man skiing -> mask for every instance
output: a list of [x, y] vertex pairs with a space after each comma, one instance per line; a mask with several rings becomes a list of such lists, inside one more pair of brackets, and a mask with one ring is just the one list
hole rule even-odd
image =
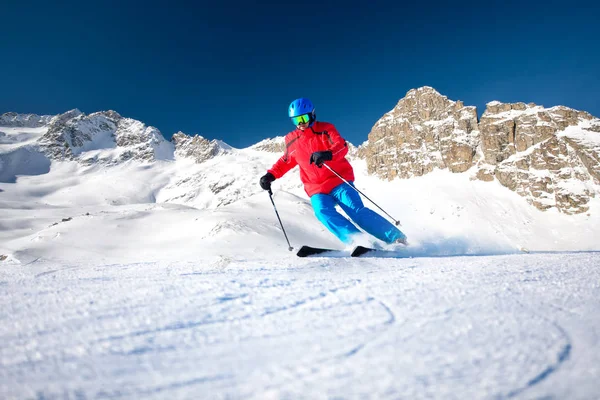
[[[390, 222], [372, 210], [365, 207], [357, 191], [337, 176], [333, 171], [337, 173], [352, 185], [354, 180], [353, 168], [345, 157], [348, 151], [348, 146], [333, 124], [316, 120], [315, 108], [308, 98], [298, 98], [289, 105], [288, 114], [296, 129], [285, 136], [286, 149], [284, 154], [260, 179], [260, 186], [265, 190], [270, 190], [272, 182], [281, 177], [295, 166], [299, 165], [301, 181], [307, 194], [310, 198], [316, 217], [337, 237], [346, 244], [350, 245], [356, 241], [361, 232], [355, 225], [336, 210], [336, 204], [350, 217], [355, 224], [374, 237], [387, 243], [399, 243], [406, 244], [406, 236]], [[331, 169], [322, 167], [325, 162]]]

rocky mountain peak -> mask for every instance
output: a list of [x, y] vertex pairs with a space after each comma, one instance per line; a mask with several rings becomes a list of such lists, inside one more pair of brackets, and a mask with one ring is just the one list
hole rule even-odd
[[285, 150], [285, 137], [279, 135], [278, 137], [266, 139], [261, 141], [250, 147], [251, 149], [259, 151], [263, 151], [275, 153], [283, 153]]
[[520, 194], [539, 209], [556, 208], [565, 213], [587, 212], [589, 199], [599, 193], [600, 147], [595, 145], [600, 129], [600, 120], [587, 113], [562, 106], [546, 108], [537, 104], [489, 102], [479, 122], [477, 118], [477, 110], [458, 101], [451, 101], [429, 86], [412, 90], [375, 124], [370, 133], [368, 142], [363, 147], [370, 172], [387, 179], [416, 177], [431, 172], [434, 168], [447, 169], [453, 172], [463, 172], [473, 168], [474, 178], [488, 181], [496, 179], [506, 187]]
[[182, 132], [179, 132], [174, 134], [171, 141], [175, 146], [175, 156], [179, 158], [188, 158], [193, 159], [197, 164], [202, 163], [220, 154], [228, 152], [232, 148], [219, 140], [209, 140], [199, 135], [190, 136]]
[[449, 100], [434, 89], [430, 87], [422, 87], [422, 88], [410, 90], [403, 99], [400, 100], [392, 112], [397, 115], [401, 115], [415, 119], [429, 120], [430, 119], [437, 120], [444, 119], [451, 114], [455, 106], [455, 102]]
[[401, 99], [393, 110], [385, 114], [374, 126], [364, 147], [364, 152], [368, 160], [369, 171], [387, 179], [398, 177], [405, 178], [422, 175], [430, 172], [435, 168], [448, 168], [454, 172], [463, 172], [470, 168], [477, 144], [477, 115], [475, 107], [465, 107], [462, 102], [453, 102], [430, 87], [409, 90], [405, 98]]
[[424, 96], [428, 96], [447, 97], [442, 95], [436, 90], [432, 87], [428, 86], [422, 86], [422, 87], [410, 89], [406, 94], [404, 99], [415, 97]]
[[75, 109], [53, 117], [48, 124], [48, 131], [39, 140], [42, 151], [52, 160], [77, 160], [87, 163], [101, 162], [110, 164], [117, 163], [133, 159], [143, 161], [151, 161], [161, 159], [172, 159], [173, 150], [157, 128], [147, 126], [139, 121], [123, 117], [115, 111], [106, 111], [98, 112], [87, 115], [79, 110]]

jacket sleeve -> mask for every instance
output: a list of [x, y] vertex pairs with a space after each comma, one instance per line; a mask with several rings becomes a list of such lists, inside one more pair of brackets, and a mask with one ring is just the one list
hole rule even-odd
[[348, 147], [346, 142], [339, 133], [335, 127], [335, 126], [331, 125], [328, 129], [327, 134], [328, 132], [328, 139], [330, 142], [330, 149], [332, 152], [333, 160], [335, 161], [343, 159], [347, 155], [348, 151]]
[[297, 165], [295, 158], [289, 155], [287, 149], [285, 154], [275, 162], [275, 164], [267, 171], [270, 173], [277, 179], [281, 177], [286, 173]]

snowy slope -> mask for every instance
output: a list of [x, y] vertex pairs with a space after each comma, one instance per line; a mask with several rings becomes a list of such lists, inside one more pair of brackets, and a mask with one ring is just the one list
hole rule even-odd
[[[416, 179], [385, 182], [367, 175], [364, 161], [354, 160], [357, 186], [399, 220], [411, 243], [401, 259], [298, 258], [289, 252], [267, 193], [258, 188], [258, 179], [280, 154], [253, 148], [232, 150], [199, 164], [183, 159], [146, 162], [132, 160], [111, 165], [29, 159], [27, 171], [14, 167], [15, 180], [0, 184], [0, 398], [207, 398], [392, 398], [594, 398], [600, 376], [600, 290], [599, 199], [593, 199], [589, 214], [567, 216], [554, 211], [541, 212], [499, 184], [468, 180], [468, 175], [438, 171]], [[274, 199], [293, 247], [305, 244], [344, 248], [315, 219], [295, 170], [274, 183]], [[0, 155], [30, 146], [42, 130], [1, 128]]]
[[[23, 261], [39, 257], [75, 261], [80, 259], [81, 253], [71, 253], [74, 246], [95, 255], [94, 243], [101, 241], [112, 249], [123, 248], [120, 252], [109, 251], [102, 255], [103, 259], [121, 260], [125, 257], [140, 261], [136, 248], [148, 246], [151, 256], [174, 260], [221, 252], [223, 248], [211, 242], [218, 239], [233, 245], [234, 249], [260, 253], [274, 245], [284, 245], [284, 239], [267, 194], [257, 184], [258, 179], [278, 155], [250, 150], [240, 150], [235, 153], [212, 159], [202, 164], [179, 162], [131, 163], [109, 168], [98, 166], [81, 167], [78, 163], [54, 163], [49, 174], [19, 177], [17, 184], [0, 184], [3, 229], [0, 254], [9, 254]], [[507, 254], [524, 248], [533, 251], [598, 250], [598, 199], [589, 215], [567, 216], [554, 211], [542, 212], [528, 205], [521, 197], [493, 182], [469, 181], [467, 176], [440, 171], [417, 179], [389, 182], [366, 176], [364, 163], [354, 160], [358, 187], [389, 213], [402, 221], [402, 230], [411, 238], [411, 255]], [[292, 171], [283, 179], [274, 183], [276, 204], [293, 245], [309, 244], [341, 247], [335, 238], [317, 222], [297, 176], [297, 171]], [[73, 218], [69, 222], [56, 225], [63, 218]], [[177, 242], [166, 246], [172, 239]]]
[[40, 152], [36, 142], [47, 132], [48, 128], [44, 126], [32, 128], [22, 127], [5, 127], [0, 126], [0, 182], [15, 182], [17, 175], [33, 175], [44, 174], [48, 172], [50, 168], [50, 161]]

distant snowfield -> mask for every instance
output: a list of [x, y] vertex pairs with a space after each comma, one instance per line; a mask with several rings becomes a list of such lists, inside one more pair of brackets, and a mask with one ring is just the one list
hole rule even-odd
[[[57, 162], [41, 170], [34, 159], [26, 172], [39, 175], [16, 175], [16, 183], [0, 183], [0, 286], [0, 399], [140, 398], [236, 398], [253, 399], [306, 398], [596, 398], [600, 373], [600, 200], [593, 200], [589, 214], [567, 216], [551, 211], [543, 213], [526, 204], [524, 199], [495, 183], [470, 181], [468, 175], [438, 171], [416, 180], [385, 182], [366, 175], [364, 162], [354, 161], [358, 187], [400, 221], [411, 243], [400, 259], [298, 258], [288, 249], [267, 193], [258, 188], [257, 180], [279, 155], [247, 149], [197, 165], [184, 162], [130, 163], [110, 168]], [[273, 185], [275, 202], [293, 247], [304, 244], [343, 248], [316, 220], [294, 170]], [[29, 141], [36, 133], [24, 128], [12, 133], [2, 128], [1, 144], [12, 146], [14, 135]], [[15, 149], [2, 147], [0, 153], [7, 154]]]

